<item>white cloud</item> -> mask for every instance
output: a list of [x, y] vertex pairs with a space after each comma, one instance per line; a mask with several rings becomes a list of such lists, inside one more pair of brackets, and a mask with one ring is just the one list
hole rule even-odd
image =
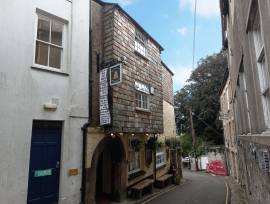
[[[197, 12], [198, 16], [205, 17], [215, 17], [220, 15], [219, 5], [219, 1], [217, 0], [197, 0]], [[193, 14], [194, 12], [194, 8], [195, 0], [179, 0], [180, 5], [180, 9], [184, 9], [188, 8]]]
[[184, 66], [186, 65], [170, 65], [169, 67], [171, 68], [174, 74], [173, 80], [174, 78], [174, 83], [175, 87], [181, 87], [187, 84], [187, 80], [188, 80], [191, 74], [192, 70], [192, 66], [190, 65]]
[[135, 0], [112, 0], [107, 2], [116, 3], [117, 3], [121, 5], [122, 6], [124, 6], [132, 4], [134, 1]]
[[186, 35], [188, 31], [187, 27], [180, 27], [182, 28], [178, 28], [177, 31], [179, 33], [183, 36], [187, 36]]

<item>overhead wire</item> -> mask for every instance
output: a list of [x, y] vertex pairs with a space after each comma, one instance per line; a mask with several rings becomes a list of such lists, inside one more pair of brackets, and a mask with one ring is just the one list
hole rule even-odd
[[196, 35], [197, 19], [197, 0], [194, 0], [194, 22], [193, 27], [194, 25], [193, 30], [193, 44], [192, 59], [192, 70], [194, 70], [195, 62], [196, 45]]

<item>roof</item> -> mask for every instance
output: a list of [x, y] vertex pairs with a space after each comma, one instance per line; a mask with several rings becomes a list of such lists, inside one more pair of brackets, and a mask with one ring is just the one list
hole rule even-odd
[[157, 45], [160, 51], [163, 51], [164, 49], [150, 34], [146, 31], [145, 30], [140, 24], [125, 11], [120, 5], [116, 3], [112, 3], [104, 2], [100, 0], [92, 0], [102, 5], [111, 5], [117, 8], [121, 12], [127, 16], [136, 27], [140, 29], [140, 31], [144, 33], [147, 37], [153, 41], [155, 45]]
[[174, 73], [170, 70], [172, 69], [168, 69], [170, 68], [162, 61], [161, 60], [161, 64], [169, 71], [172, 76], [174, 76]]

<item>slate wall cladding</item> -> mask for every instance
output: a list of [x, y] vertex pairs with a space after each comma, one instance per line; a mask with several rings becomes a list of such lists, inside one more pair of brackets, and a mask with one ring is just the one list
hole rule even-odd
[[[137, 29], [130, 19], [115, 6], [104, 4], [103, 31], [104, 44], [103, 51], [103, 61], [108, 62], [112, 60], [120, 60], [123, 56], [127, 57], [123, 64], [123, 79], [122, 83], [110, 87], [111, 106], [112, 118], [112, 125], [106, 128], [107, 131], [114, 132], [126, 132], [141, 133], [145, 132], [150, 133], [163, 133], [163, 117], [162, 113], [163, 107], [162, 78], [162, 71], [160, 55], [160, 48], [148, 38], [148, 43], [147, 58], [143, 57], [136, 53], [134, 49], [135, 37], [135, 30]], [[154, 87], [155, 91], [154, 95], [150, 95], [150, 112], [135, 111], [135, 81], [137, 81]]]
[[174, 105], [174, 101], [173, 88], [173, 80], [171, 72], [168, 71], [166, 67], [162, 64], [162, 69], [163, 67], [162, 71], [163, 73], [162, 77], [163, 77], [162, 81], [163, 85], [163, 100], [171, 104], [172, 105]]

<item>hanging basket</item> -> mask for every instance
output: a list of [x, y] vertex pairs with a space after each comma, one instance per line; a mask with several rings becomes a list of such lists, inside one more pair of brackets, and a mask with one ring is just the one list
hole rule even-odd
[[131, 145], [132, 149], [136, 152], [139, 152], [141, 149], [143, 145], [142, 141], [138, 139], [134, 139], [131, 141]]

